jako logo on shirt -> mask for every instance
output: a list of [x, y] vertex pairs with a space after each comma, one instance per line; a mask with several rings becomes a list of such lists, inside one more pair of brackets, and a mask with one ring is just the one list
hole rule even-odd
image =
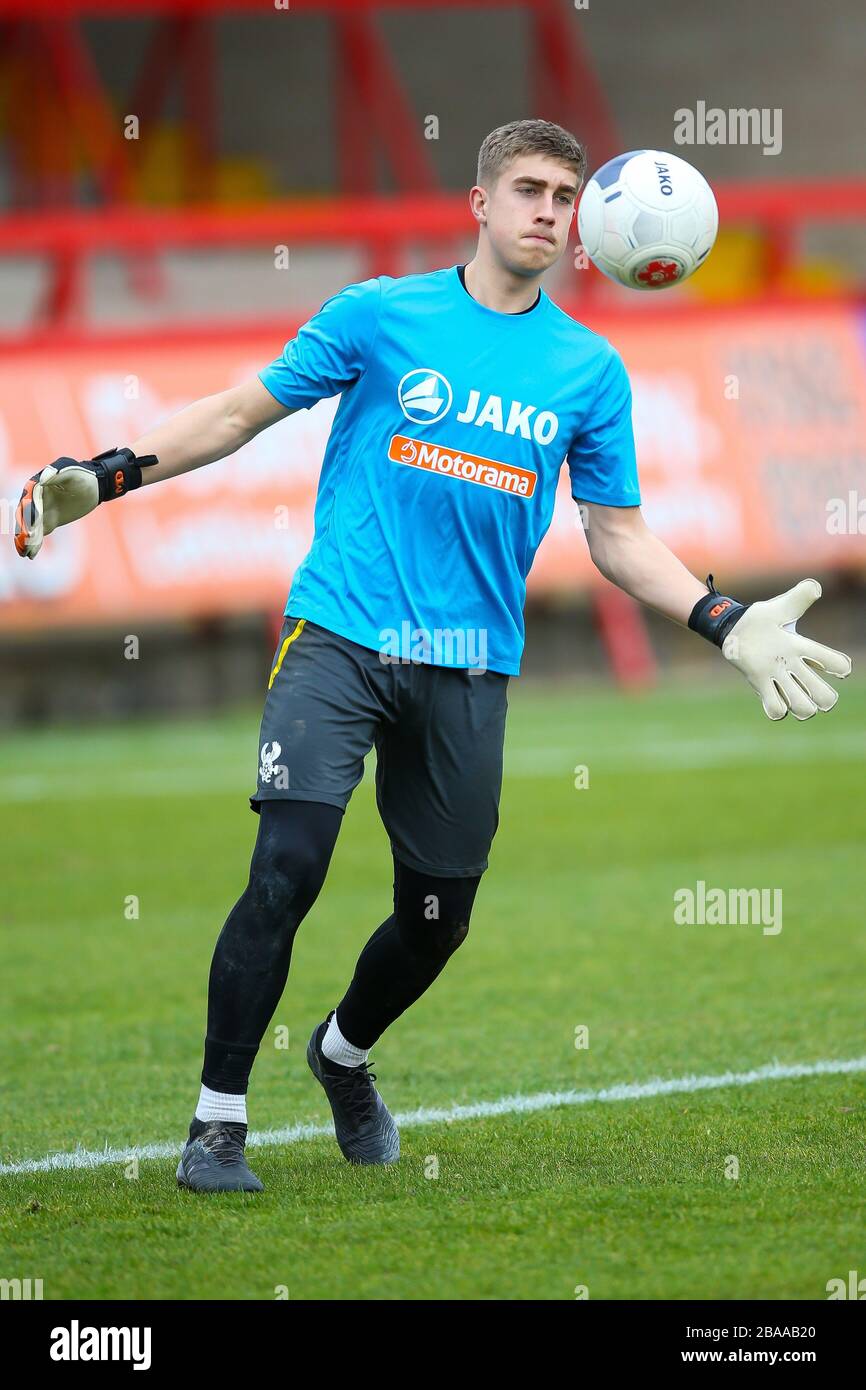
[[452, 406], [453, 394], [450, 384], [442, 374], [432, 369], [415, 369], [405, 373], [398, 386], [398, 396], [403, 414], [413, 423], [432, 423], [442, 418]]
[[[470, 388], [466, 404], [456, 416], [457, 422], [480, 426], [488, 425], [496, 432], [535, 440], [537, 444], [546, 445], [555, 438], [559, 427], [558, 417], [551, 411], [539, 411], [535, 405], [512, 401], [506, 410], [501, 397], [490, 393], [481, 406], [481, 392]], [[450, 410], [453, 400], [452, 387], [446, 378], [435, 369], [412, 369], [402, 377], [398, 385], [398, 399], [404, 415], [414, 423], [433, 423], [443, 418]]]

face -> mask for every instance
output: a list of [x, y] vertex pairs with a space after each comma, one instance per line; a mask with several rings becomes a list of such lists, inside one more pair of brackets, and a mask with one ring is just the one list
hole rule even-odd
[[504, 168], [482, 206], [491, 247], [501, 262], [512, 272], [529, 276], [542, 273], [560, 258], [566, 247], [578, 189], [577, 177], [571, 169], [548, 156], [526, 155], [517, 158]]

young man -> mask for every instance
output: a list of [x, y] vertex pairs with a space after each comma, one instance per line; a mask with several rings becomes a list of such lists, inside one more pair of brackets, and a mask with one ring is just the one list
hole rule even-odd
[[603, 574], [635, 598], [714, 641], [754, 686], [770, 719], [831, 709], [838, 696], [815, 672], [848, 675], [849, 658], [797, 635], [793, 624], [821, 593], [815, 580], [804, 580], [786, 595], [745, 607], [692, 576], [642, 521], [626, 371], [611, 345], [564, 314], [540, 288], [541, 277], [563, 256], [585, 167], [584, 150], [567, 131], [546, 121], [526, 119], [495, 129], [483, 142], [469, 204], [478, 226], [478, 250], [470, 264], [402, 278], [376, 277], [333, 295], [257, 379], [197, 402], [131, 445], [82, 463], [63, 458], [29, 481], [22, 495], [16, 543], [21, 554], [35, 556], [44, 535], [103, 501], [224, 457], [288, 414], [341, 392], [320, 476], [313, 546], [294, 576], [264, 706], [258, 786], [250, 804], [260, 817], [248, 884], [221, 931], [212, 961], [201, 1093], [177, 1173], [178, 1183], [198, 1191], [262, 1188], [245, 1162], [246, 1092], [254, 1058], [286, 984], [294, 935], [321, 890], [343, 814], [371, 746], [377, 747], [376, 797], [394, 856], [394, 910], [369, 938], [344, 997], [312, 1033], [307, 1060], [331, 1103], [338, 1143], [349, 1161], [386, 1164], [399, 1158], [399, 1134], [366, 1066], [369, 1051], [391, 1023], [427, 990], [467, 934], [472, 906], [497, 826], [508, 679], [520, 670], [526, 576], [551, 519], [559, 470], [566, 459], [593, 560]]

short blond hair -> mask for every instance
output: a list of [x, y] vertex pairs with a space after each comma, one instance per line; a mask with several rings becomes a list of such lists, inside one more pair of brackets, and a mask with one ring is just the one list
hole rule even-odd
[[507, 123], [491, 131], [485, 138], [480, 148], [477, 167], [477, 184], [490, 190], [507, 166], [522, 154], [537, 154], [552, 158], [572, 168], [579, 189], [584, 181], [587, 165], [585, 149], [573, 135], [558, 124], [540, 119], [525, 119]]

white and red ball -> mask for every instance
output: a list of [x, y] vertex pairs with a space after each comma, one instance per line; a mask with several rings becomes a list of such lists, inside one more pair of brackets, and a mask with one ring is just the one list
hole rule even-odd
[[581, 243], [595, 266], [611, 279], [627, 287], [640, 290], [663, 289], [682, 282], [698, 269], [713, 247], [718, 228], [718, 208], [709, 183], [692, 165], [676, 156], [653, 150], [630, 151], [609, 161], [593, 174], [582, 193], [578, 214], [578, 229]]

